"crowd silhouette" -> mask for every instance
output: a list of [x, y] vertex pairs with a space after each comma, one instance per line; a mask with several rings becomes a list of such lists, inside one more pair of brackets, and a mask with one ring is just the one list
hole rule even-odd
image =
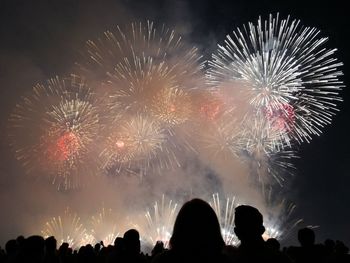
[[322, 244], [315, 244], [315, 232], [309, 228], [303, 228], [298, 230], [298, 239], [300, 246], [285, 247], [281, 250], [279, 240], [271, 238], [266, 241], [261, 237], [265, 231], [262, 214], [254, 207], [246, 205], [241, 205], [235, 208], [234, 231], [241, 243], [237, 246], [226, 245], [222, 237], [219, 222], [215, 212], [209, 204], [201, 199], [195, 198], [185, 203], [181, 208], [174, 223], [173, 232], [169, 242], [169, 248], [165, 248], [164, 244], [161, 240], [155, 243], [150, 255], [141, 251], [140, 235], [137, 229], [130, 229], [124, 233], [123, 237], [116, 237], [113, 245], [104, 246], [102, 242], [93, 245], [89, 244], [81, 247], [77, 250], [73, 250], [68, 243], [63, 243], [57, 248], [57, 240], [52, 236], [45, 239], [41, 236], [35, 235], [27, 237], [20, 236], [7, 242], [4, 249], [0, 248], [0, 262], [9, 263], [113, 263], [130, 263], [215, 262], [220, 263], [239, 262], [289, 262], [293, 263], [308, 262], [323, 262], [327, 263], [350, 262], [349, 248], [341, 241], [328, 239]]

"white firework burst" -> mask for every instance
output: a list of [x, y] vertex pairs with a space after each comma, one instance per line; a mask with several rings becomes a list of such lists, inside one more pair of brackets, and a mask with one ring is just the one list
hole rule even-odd
[[[278, 15], [274, 18], [271, 14], [268, 21], [259, 18], [257, 25], [250, 23], [242, 28], [234, 31], [232, 35], [228, 35], [224, 46], [219, 46], [218, 52], [214, 55], [207, 75], [210, 82], [215, 88], [237, 81], [241, 81], [249, 92], [249, 103], [254, 113], [262, 112], [269, 116], [273, 115], [275, 123], [277, 118], [279, 123], [276, 127], [280, 127], [299, 143], [305, 141], [309, 142], [313, 135], [320, 135], [322, 127], [330, 123], [333, 115], [338, 111], [337, 104], [341, 99], [339, 92], [343, 85], [339, 77], [343, 73], [338, 69], [343, 64], [333, 57], [336, 50], [323, 47], [328, 38], [320, 37], [320, 31], [314, 28], [301, 26], [299, 21], [288, 18], [280, 20]], [[281, 140], [287, 138], [283, 135]]]

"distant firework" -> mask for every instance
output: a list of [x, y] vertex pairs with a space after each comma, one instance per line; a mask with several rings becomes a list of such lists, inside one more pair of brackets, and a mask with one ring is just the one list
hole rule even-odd
[[[292, 232], [296, 227], [300, 227], [303, 221], [302, 219], [293, 219], [293, 213], [296, 207], [294, 203], [287, 203], [285, 199], [283, 199], [276, 204], [275, 202], [269, 201], [269, 207], [267, 211], [263, 212], [263, 222], [265, 229], [265, 231], [262, 236], [264, 240], [271, 238], [275, 238], [280, 241], [289, 239]], [[221, 227], [221, 231], [226, 245], [238, 246], [240, 242], [234, 231], [235, 223], [234, 225], [235, 208], [240, 205], [245, 205], [245, 203], [238, 200], [238, 198], [234, 196], [231, 198], [221, 199], [218, 193], [215, 193], [209, 202], [216, 213]]]
[[199, 146], [199, 151], [207, 154], [213, 159], [229, 160], [233, 158], [238, 158], [241, 153], [242, 149], [245, 147], [243, 137], [246, 136], [242, 133], [242, 129], [240, 121], [235, 118], [234, 114], [225, 114], [215, 120], [211, 120], [209, 123], [205, 123], [200, 127], [201, 133], [197, 135], [197, 139]]
[[267, 201], [269, 208], [267, 212], [264, 216], [265, 227], [266, 229], [262, 237], [266, 240], [269, 238], [275, 238], [279, 240], [288, 241], [290, 242], [293, 239], [297, 239], [296, 237], [297, 229], [302, 227], [317, 228], [317, 226], [310, 225], [306, 225], [302, 218], [296, 218], [295, 215], [296, 205], [293, 203], [288, 201], [284, 198], [280, 196], [272, 195], [271, 188], [267, 196]]
[[[227, 111], [225, 107], [226, 106], [222, 98], [218, 94], [207, 89], [201, 89], [195, 91], [191, 93], [193, 106], [195, 113], [193, 113], [198, 115], [200, 120], [209, 122], [217, 120], [223, 113]], [[197, 116], [194, 117], [197, 118]]]
[[52, 236], [56, 238], [59, 247], [64, 242], [68, 243], [70, 247], [77, 249], [81, 246], [87, 244], [90, 240], [89, 236], [86, 230], [80, 220], [80, 217], [76, 214], [71, 212], [69, 208], [66, 208], [63, 215], [58, 216], [51, 219], [45, 224], [44, 228], [41, 232], [45, 239], [46, 238]]
[[136, 166], [143, 170], [151, 168], [153, 162], [161, 161], [162, 158], [167, 155], [164, 148], [166, 144], [167, 139], [163, 129], [160, 127], [159, 123], [148, 117], [139, 114], [133, 117], [123, 120], [122, 119], [118, 125], [113, 125], [113, 129], [103, 145], [103, 148], [100, 155], [104, 168], [109, 169], [113, 169], [117, 172], [132, 168], [134, 166]]
[[164, 88], [157, 93], [153, 98], [150, 108], [153, 116], [164, 124], [165, 126], [170, 125], [178, 125], [184, 123], [189, 120], [192, 116], [192, 106], [190, 97], [188, 93], [182, 90], [174, 88]]
[[178, 210], [178, 205], [172, 200], [166, 200], [163, 194], [161, 200], [155, 202], [152, 209], [147, 209], [147, 210], [143, 217], [141, 215], [141, 221], [146, 220], [136, 225], [139, 229], [142, 239], [143, 237], [144, 242], [153, 247], [157, 241], [162, 241], [167, 248], [169, 245], [169, 241], [173, 231], [173, 227]]
[[43, 85], [39, 84], [34, 87], [31, 95], [23, 99], [21, 103], [17, 104], [15, 109], [10, 117], [10, 135], [12, 143], [17, 159], [21, 161], [27, 169], [28, 172], [34, 174], [42, 172], [47, 173], [53, 178], [52, 181], [60, 189], [69, 189], [78, 187], [82, 183], [80, 180], [81, 174], [88, 175], [93, 168], [93, 162], [88, 161], [100, 127], [99, 120], [98, 110], [90, 90], [86, 85], [84, 79], [73, 74], [71, 77], [61, 79], [57, 77], [47, 81], [47, 85]]
[[[249, 90], [250, 96], [248, 102], [256, 113], [266, 112], [268, 120], [272, 121], [272, 128], [281, 127], [297, 142], [310, 141], [312, 135], [319, 135], [323, 127], [331, 122], [331, 118], [337, 111], [337, 102], [342, 101], [338, 93], [343, 85], [339, 78], [342, 74], [338, 69], [342, 64], [332, 57], [336, 50], [323, 48], [327, 38], [320, 38], [318, 29], [301, 26], [299, 21], [287, 19], [281, 20], [270, 15], [269, 21], [265, 21], [259, 18], [257, 26], [252, 23], [242, 29], [235, 30], [232, 35], [227, 36], [224, 46], [220, 46], [217, 54], [213, 55], [208, 75], [211, 85], [217, 88], [227, 85], [232, 81], [242, 81], [244, 88]], [[283, 140], [287, 137], [283, 136], [279, 139]]]
[[212, 207], [214, 210], [218, 218], [220, 224], [221, 230], [222, 235], [226, 245], [231, 245], [235, 246], [239, 244], [239, 240], [236, 235], [234, 231], [235, 224], [234, 223], [234, 217], [235, 209], [238, 205], [237, 201], [236, 201], [235, 197], [229, 198], [226, 199], [226, 203], [224, 200], [220, 200], [219, 194], [215, 193], [212, 197], [212, 200], [209, 202]]
[[116, 238], [120, 235], [117, 223], [118, 215], [111, 210], [113, 209], [107, 209], [103, 207], [102, 208], [97, 215], [92, 216], [90, 221], [91, 229], [91, 236], [92, 234], [94, 240], [92, 242], [96, 243], [103, 241], [104, 246], [113, 245]]

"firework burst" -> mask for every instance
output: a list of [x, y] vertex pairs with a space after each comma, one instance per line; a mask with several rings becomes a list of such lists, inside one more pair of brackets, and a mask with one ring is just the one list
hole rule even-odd
[[54, 217], [46, 223], [43, 230], [41, 231], [43, 236], [46, 238], [50, 236], [54, 236], [58, 242], [58, 246], [59, 245], [65, 242], [69, 244], [73, 248], [78, 248], [83, 245], [89, 242], [90, 238], [86, 231], [86, 230], [81, 222], [80, 217], [76, 214], [71, 212], [69, 208], [66, 208], [62, 216]]
[[102, 241], [105, 246], [112, 245], [114, 244], [115, 239], [119, 236], [119, 232], [116, 224], [117, 220], [117, 215], [111, 210], [113, 209], [105, 209], [103, 206], [101, 210], [96, 216], [92, 216], [90, 221], [91, 229], [91, 234], [94, 238], [94, 242], [96, 243]]
[[105, 32], [103, 37], [95, 41], [88, 41], [83, 56], [83, 62], [78, 64], [80, 70], [89, 73], [101, 72], [97, 78], [103, 82], [110, 88], [111, 94], [110, 108], [117, 113], [143, 113], [152, 107], [154, 114], [169, 123], [175, 124], [188, 118], [184, 112], [184, 107], [177, 107], [183, 97], [186, 105], [186, 90], [198, 88], [198, 81], [201, 77], [202, 64], [196, 48], [188, 48], [175, 33], [164, 26], [158, 29], [150, 21], [145, 24], [139, 23], [134, 23], [122, 30], [118, 25], [114, 32], [110, 31]]
[[[83, 79], [75, 75], [70, 76], [72, 77], [61, 79], [57, 77], [53, 79], [48, 80], [47, 85], [43, 85], [39, 84], [34, 87], [31, 95], [23, 99], [22, 103], [16, 105], [14, 112], [10, 115], [10, 134], [16, 158], [22, 162], [29, 172], [35, 172], [32, 174], [43, 172], [48, 173], [53, 177], [52, 181], [60, 189], [68, 189], [78, 187], [81, 183], [78, 175], [93, 170], [93, 162], [87, 162], [91, 153], [93, 142], [95, 142], [99, 129], [99, 118], [98, 111], [93, 95]], [[86, 163], [89, 163], [89, 168], [86, 167]]]
[[136, 166], [143, 170], [151, 169], [155, 162], [156, 164], [161, 166], [168, 162], [165, 159], [172, 155], [167, 147], [167, 138], [164, 131], [159, 124], [159, 123], [151, 118], [139, 114], [134, 117], [121, 121], [119, 125], [115, 127], [107, 138], [100, 155], [103, 164], [103, 168], [108, 169], [112, 169], [118, 173], [125, 170], [131, 169]]
[[172, 200], [166, 200], [163, 194], [162, 199], [155, 202], [152, 209], [147, 209], [146, 213], [141, 217], [141, 224], [136, 225], [140, 230], [141, 235], [145, 243], [152, 247], [156, 244], [157, 241], [162, 241], [166, 247], [168, 247], [170, 238], [172, 233], [173, 227], [178, 209], [178, 205]]
[[[269, 20], [265, 21], [259, 18], [257, 26], [251, 23], [246, 26], [233, 32], [232, 36], [227, 36], [224, 46], [220, 46], [217, 54], [213, 55], [208, 76], [210, 83], [215, 87], [227, 85], [232, 81], [242, 81], [250, 96], [249, 103], [255, 112], [265, 112], [270, 120], [273, 115], [274, 128], [279, 127], [288, 132], [291, 137], [299, 142], [310, 141], [312, 135], [320, 135], [322, 127], [331, 122], [331, 118], [337, 111], [337, 102], [342, 101], [338, 93], [343, 85], [339, 78], [342, 74], [338, 69], [342, 64], [332, 57], [336, 50], [334, 49], [329, 50], [324, 47], [327, 38], [318, 37], [320, 33], [317, 29], [301, 26], [299, 21], [287, 19], [281, 20], [270, 15]], [[279, 139], [283, 140], [287, 137], [283, 136]]]

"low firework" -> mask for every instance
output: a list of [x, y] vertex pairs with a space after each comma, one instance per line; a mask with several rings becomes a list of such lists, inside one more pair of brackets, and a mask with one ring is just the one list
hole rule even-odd
[[34, 87], [32, 93], [29, 97], [23, 98], [22, 102], [16, 105], [14, 112], [10, 115], [10, 134], [16, 158], [22, 162], [29, 173], [33, 174], [48, 173], [52, 178], [52, 183], [57, 185], [58, 189], [63, 189], [65, 190], [78, 187], [81, 183], [80, 174], [89, 175], [94, 168], [94, 163], [90, 158], [93, 144], [96, 140], [100, 127], [98, 110], [96, 106], [96, 102], [91, 91], [86, 85], [84, 79], [74, 75], [70, 77], [61, 79], [57, 77], [53, 79], [48, 80], [46, 85], [39, 84]]
[[[288, 240], [293, 230], [302, 224], [303, 220], [301, 219], [293, 219], [293, 213], [296, 207], [294, 203], [287, 203], [285, 199], [281, 199], [283, 200], [277, 204], [273, 204], [270, 199], [269, 207], [266, 212], [263, 212], [264, 223], [265, 231], [262, 236], [264, 240], [271, 238], [275, 238], [279, 240]], [[221, 227], [222, 235], [226, 244], [229, 245], [238, 246], [240, 242], [234, 231], [235, 223], [234, 225], [235, 208], [240, 205], [245, 205], [245, 203], [238, 201], [238, 197], [227, 198], [224, 200], [220, 199], [219, 193], [214, 193], [210, 202], [210, 204], [216, 213]]]
[[249, 102], [253, 113], [266, 113], [265, 117], [271, 121], [273, 130], [277, 127], [281, 128], [289, 137], [282, 136], [278, 139], [285, 143], [284, 139], [291, 137], [298, 142], [310, 141], [313, 135], [320, 135], [322, 128], [331, 122], [332, 117], [337, 111], [337, 104], [341, 99], [338, 93], [343, 84], [338, 78], [343, 74], [338, 69], [342, 64], [333, 57], [336, 49], [328, 49], [323, 46], [327, 39], [319, 37], [320, 33], [317, 29], [301, 26], [299, 21], [287, 19], [281, 20], [277, 17], [270, 16], [268, 22], [259, 18], [257, 26], [252, 23], [242, 29], [238, 29], [233, 32], [232, 36], [228, 35], [224, 46], [219, 46], [217, 54], [213, 55], [208, 74], [209, 82], [216, 88], [223, 86], [229, 86], [231, 82], [241, 81], [249, 92]]
[[83, 245], [87, 244], [90, 240], [89, 236], [86, 230], [80, 220], [80, 217], [76, 214], [71, 212], [67, 207], [62, 216], [54, 217], [47, 222], [46, 223], [42, 231], [42, 235], [46, 238], [51, 236], [55, 237], [60, 246], [63, 242], [68, 243], [70, 247], [74, 248], [78, 248]]
[[221, 230], [222, 235], [226, 245], [231, 245], [236, 246], [240, 243], [234, 231], [234, 218], [235, 208], [239, 205], [235, 197], [229, 198], [226, 199], [226, 202], [221, 202], [220, 199], [218, 192], [212, 195], [212, 200], [209, 202], [212, 207], [214, 210], [218, 218], [220, 224]]
[[117, 226], [117, 222], [118, 216], [111, 210], [113, 209], [105, 209], [103, 206], [101, 210], [96, 216], [92, 216], [90, 221], [91, 229], [91, 236], [92, 234], [94, 240], [92, 241], [95, 243], [102, 241], [105, 246], [112, 245], [113, 245], [115, 240], [119, 235], [119, 231]]
[[269, 208], [267, 212], [264, 216], [265, 227], [266, 229], [262, 237], [266, 240], [269, 238], [275, 238], [282, 241], [286, 242], [296, 238], [295, 233], [297, 233], [296, 229], [304, 227], [317, 228], [317, 226], [307, 225], [305, 224], [303, 219], [295, 217], [296, 204], [288, 201], [284, 198], [272, 194], [273, 192], [271, 188], [266, 196], [267, 198], [266, 202], [269, 204]]
[[148, 209], [142, 218], [146, 221], [139, 224], [141, 225], [137, 225], [140, 229], [141, 235], [145, 242], [152, 247], [156, 244], [157, 241], [162, 241], [165, 247], [168, 247], [170, 238], [172, 234], [174, 224], [176, 215], [178, 210], [178, 205], [172, 200], [166, 201], [164, 195], [162, 195], [162, 199], [158, 202], [158, 201], [155, 202], [152, 209]]

